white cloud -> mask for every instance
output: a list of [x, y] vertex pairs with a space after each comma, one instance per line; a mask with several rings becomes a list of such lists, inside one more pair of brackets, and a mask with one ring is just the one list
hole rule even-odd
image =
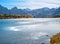
[[60, 6], [60, 1], [54, 0], [29, 0], [25, 3], [27, 6], [27, 7], [32, 9], [45, 7], [53, 8], [58, 7]]
[[[19, 1], [19, 0], [17, 1], [16, 0], [9, 3], [8, 5], [11, 5], [11, 6], [17, 6], [18, 8], [30, 8], [30, 9], [37, 9], [37, 8], [42, 8], [43, 7], [55, 8], [60, 6], [60, 0], [21, 0]], [[6, 5], [7, 5], [7, 4]]]

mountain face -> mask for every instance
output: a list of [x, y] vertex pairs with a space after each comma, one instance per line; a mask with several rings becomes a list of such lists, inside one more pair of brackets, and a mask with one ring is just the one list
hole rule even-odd
[[9, 12], [9, 10], [7, 8], [0, 5], [0, 14], [8, 14]]
[[57, 9], [56, 10], [54, 14], [56, 15], [59, 14], [60, 16], [60, 7]]
[[53, 8], [51, 9], [46, 7], [38, 9], [31, 10], [27, 8], [28, 9], [19, 9], [16, 7], [15, 7], [11, 9], [7, 9], [7, 8], [0, 5], [0, 14], [19, 14], [23, 15], [21, 14], [26, 15], [31, 15], [36, 17], [37, 18], [43, 17], [54, 16], [56, 14], [60, 14], [60, 7], [57, 9]]
[[40, 8], [42, 9], [38, 9], [30, 11], [30, 15], [31, 13], [32, 15], [37, 17], [38, 18], [43, 17], [47, 17], [52, 15], [52, 17], [56, 9], [54, 8], [51, 9], [47, 8]]
[[22, 9], [17, 9], [19, 8], [15, 7], [11, 9], [10, 10], [10, 14], [27, 14], [27, 11]]

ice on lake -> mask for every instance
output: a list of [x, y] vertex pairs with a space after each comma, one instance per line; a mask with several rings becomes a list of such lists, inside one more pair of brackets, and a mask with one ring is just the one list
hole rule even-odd
[[0, 44], [40, 44], [45, 43], [46, 44], [50, 44], [50, 41], [49, 43], [51, 35], [55, 34], [59, 32], [60, 32], [60, 18], [29, 18], [27, 19], [0, 19]]

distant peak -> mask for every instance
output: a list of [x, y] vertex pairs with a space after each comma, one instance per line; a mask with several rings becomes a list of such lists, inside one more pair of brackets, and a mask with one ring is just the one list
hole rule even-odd
[[0, 6], [1, 6], [1, 5], [0, 4]]
[[32, 9], [27, 8], [25, 9], [24, 10], [30, 11]]
[[0, 7], [3, 7], [1, 4]]
[[45, 8], [41, 8], [44, 9], [50, 9], [47, 7], [43, 7]]
[[16, 7], [11, 8], [14, 10], [19, 9]]

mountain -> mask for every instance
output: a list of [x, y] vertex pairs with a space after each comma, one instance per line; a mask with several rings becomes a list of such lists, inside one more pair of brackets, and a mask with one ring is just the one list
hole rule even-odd
[[0, 5], [0, 14], [15, 14], [19, 15], [17, 14], [24, 15], [31, 15], [37, 17], [35, 18], [47, 17], [54, 16], [56, 14], [60, 14], [60, 7], [56, 9], [57, 8], [53, 8], [51, 9], [47, 7], [42, 8], [38, 9], [36, 9], [32, 10], [28, 8], [24, 9], [19, 9], [16, 7], [12, 7], [14, 8], [9, 9]]
[[11, 9], [7, 9], [7, 8], [0, 5], [0, 14], [26, 14], [27, 16], [27, 11], [29, 10], [23, 9], [19, 9], [16, 7], [15, 7]]
[[0, 14], [9, 14], [9, 10], [7, 8], [0, 5]]
[[54, 8], [50, 9], [46, 7], [44, 8], [36, 9], [31, 11], [30, 13], [38, 18], [43, 17], [47, 17], [53, 15], [54, 11], [55, 13], [55, 8], [53, 9]]
[[60, 7], [57, 9], [56, 10], [54, 14], [56, 15], [59, 14], [60, 16]]
[[23, 9], [18, 9], [17, 7], [13, 7], [15, 8], [10, 9], [10, 14], [27, 14], [27, 11]]
[[60, 18], [60, 7], [56, 9], [53, 15], [54, 18], [58, 18], [56, 17]]

